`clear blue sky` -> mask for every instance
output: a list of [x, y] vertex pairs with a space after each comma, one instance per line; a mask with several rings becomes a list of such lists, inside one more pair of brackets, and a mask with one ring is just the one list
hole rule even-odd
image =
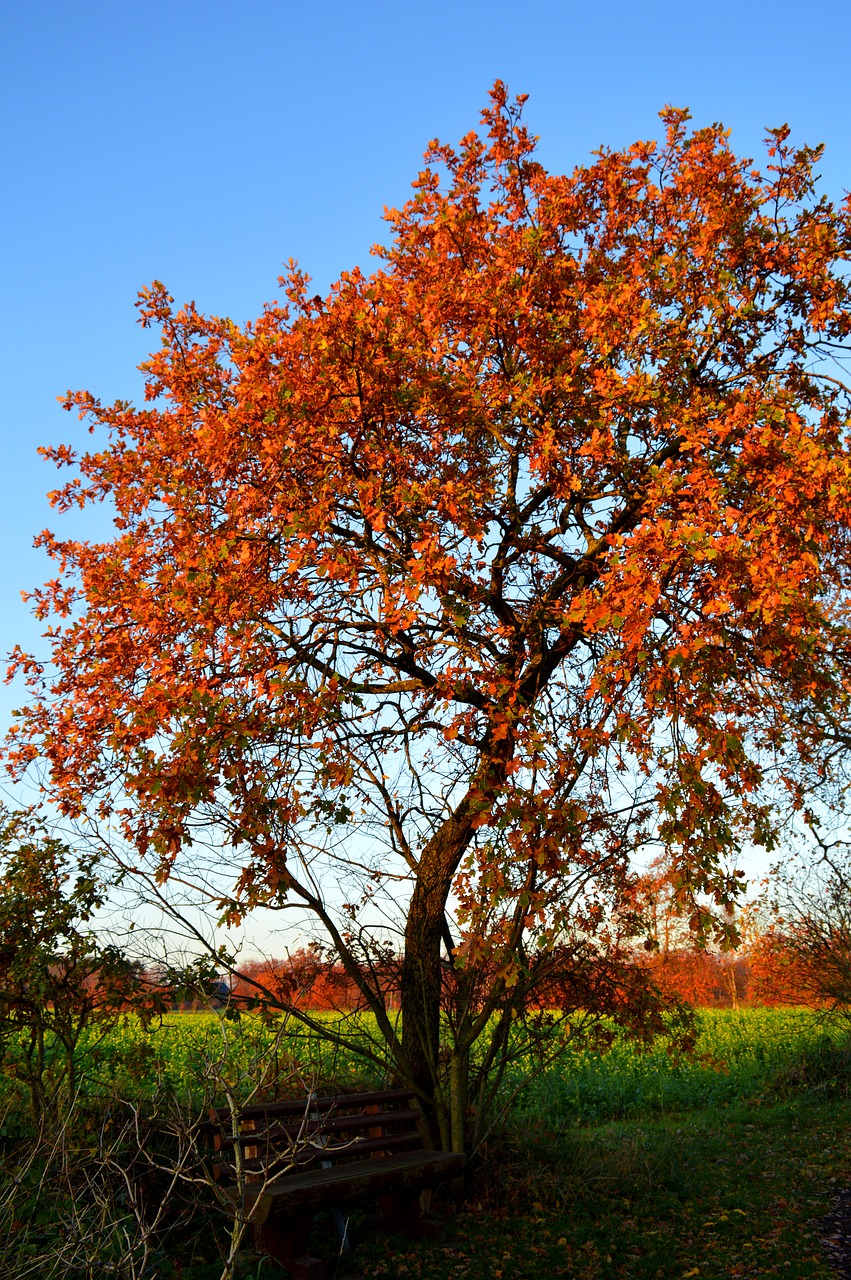
[[[4, 189], [0, 217], [4, 253], [0, 350], [2, 458], [0, 651], [38, 645], [38, 631], [18, 593], [50, 576], [48, 563], [31, 548], [32, 536], [45, 526], [98, 534], [104, 523], [52, 516], [43, 497], [56, 475], [34, 452], [40, 443], [80, 438], [79, 424], [59, 409], [55, 398], [69, 387], [85, 387], [105, 399], [139, 395], [138, 365], [151, 338], [135, 324], [135, 292], [156, 277], [181, 301], [195, 298], [200, 308], [248, 320], [274, 295], [282, 262], [294, 255], [323, 289], [341, 270], [366, 261], [370, 244], [382, 237], [381, 206], [402, 202], [430, 137], [455, 141], [474, 124], [495, 77], [530, 96], [526, 114], [550, 168], [568, 170], [601, 143], [616, 146], [658, 134], [657, 112], [667, 103], [690, 106], [698, 125], [723, 120], [738, 151], [757, 153], [765, 127], [789, 121], [798, 140], [828, 144], [822, 170], [828, 191], [838, 196], [851, 184], [848, 73], [851, 7], [846, 1], [677, 3], [469, 0], [421, 4], [287, 0], [132, 0], [8, 0], [0, 17]], [[0, 731], [21, 694], [1, 690]]]

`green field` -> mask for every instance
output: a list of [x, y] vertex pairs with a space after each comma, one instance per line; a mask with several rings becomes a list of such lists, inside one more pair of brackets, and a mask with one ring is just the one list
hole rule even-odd
[[[514, 1063], [506, 1080], [506, 1096], [515, 1096], [511, 1112], [519, 1119], [545, 1122], [556, 1128], [700, 1107], [714, 1107], [759, 1095], [767, 1084], [805, 1055], [818, 1057], [844, 1038], [844, 1027], [828, 1023], [808, 1009], [749, 1009], [738, 1010], [701, 1010], [697, 1015], [699, 1033], [694, 1056], [672, 1055], [663, 1044], [648, 1050], [621, 1039], [605, 1052], [586, 1047], [566, 1048], [559, 1062], [523, 1089], [524, 1081], [536, 1071], [532, 1060]], [[233, 1022], [212, 1014], [168, 1014], [162, 1022], [146, 1030], [133, 1018], [128, 1018], [94, 1050], [87, 1076], [90, 1089], [152, 1088], [159, 1080], [190, 1101], [198, 1094], [204, 1063], [214, 1063], [236, 1087], [254, 1073], [276, 1039], [274, 1028], [249, 1015]], [[291, 1062], [303, 1078], [324, 1089], [352, 1084], [367, 1087], [384, 1084], [381, 1068], [365, 1063], [357, 1054], [317, 1040], [292, 1025], [279, 1044], [279, 1069], [283, 1090], [299, 1094], [299, 1075], [285, 1080]], [[373, 1023], [365, 1019], [360, 1032], [378, 1045]]]
[[[598, 1280], [781, 1275], [802, 1280], [827, 1280], [831, 1273], [812, 1223], [828, 1211], [832, 1192], [851, 1183], [849, 1069], [842, 1028], [801, 1009], [701, 1011], [697, 1052], [693, 1057], [673, 1057], [660, 1046], [646, 1052], [619, 1040], [605, 1053], [578, 1046], [513, 1099], [504, 1128], [495, 1133], [484, 1153], [462, 1213], [450, 1214], [448, 1238], [440, 1244], [397, 1242], [370, 1231], [356, 1214], [351, 1227], [359, 1247], [335, 1276], [418, 1276], [425, 1280], [527, 1280], [553, 1276]], [[275, 1031], [250, 1016], [231, 1023], [212, 1014], [174, 1014], [147, 1031], [129, 1018], [90, 1054], [88, 1095], [175, 1094], [189, 1107], [202, 1101], [204, 1071], [238, 1090], [268, 1054]], [[279, 1068], [291, 1093], [302, 1087], [290, 1072], [295, 1061], [302, 1080], [322, 1088], [380, 1083], [380, 1067], [366, 1071], [356, 1056], [299, 1036], [293, 1028], [278, 1046]], [[214, 1243], [209, 1234], [182, 1247], [180, 1267], [166, 1254], [159, 1255], [150, 1280], [218, 1280]], [[246, 1274], [261, 1280], [284, 1273], [275, 1264], [254, 1262]], [[506, 1085], [506, 1097], [513, 1095], [530, 1063], [519, 1062]], [[334, 1237], [320, 1218], [318, 1247], [333, 1255]], [[15, 1100], [7, 1081], [7, 1138]]]

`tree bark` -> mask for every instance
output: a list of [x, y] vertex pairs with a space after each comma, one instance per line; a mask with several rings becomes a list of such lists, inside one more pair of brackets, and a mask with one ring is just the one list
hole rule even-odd
[[410, 1082], [417, 1088], [427, 1128], [434, 1144], [443, 1147], [445, 1142], [437, 1110], [436, 1097], [439, 1075], [441, 992], [441, 957], [444, 911], [452, 878], [467, 842], [456, 848], [432, 849], [445, 843], [438, 838], [429, 843], [423, 854], [406, 922], [405, 947], [401, 973], [402, 1046], [410, 1073]]
[[[410, 1074], [409, 1081], [418, 1089], [424, 1120], [433, 1142], [445, 1150], [455, 1150], [450, 1100], [449, 1110], [438, 1106], [440, 1090], [440, 1027], [442, 986], [441, 950], [445, 929], [445, 910], [454, 875], [474, 835], [474, 816], [490, 810], [506, 774], [506, 765], [513, 752], [513, 736], [509, 734], [498, 743], [497, 750], [483, 755], [467, 792], [451, 816], [438, 828], [421, 853], [406, 923], [405, 948], [401, 971], [402, 1046]], [[466, 1082], [462, 1091], [466, 1097]]]
[[451, 1148], [453, 1152], [464, 1153], [466, 1149], [466, 1124], [469, 1083], [469, 1049], [456, 1047], [453, 1051], [450, 1069], [450, 1132]]

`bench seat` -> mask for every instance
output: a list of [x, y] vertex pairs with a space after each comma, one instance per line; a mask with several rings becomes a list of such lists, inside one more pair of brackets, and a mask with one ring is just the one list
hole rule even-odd
[[252, 1195], [252, 1184], [248, 1184], [245, 1194], [246, 1207], [250, 1206], [250, 1221], [257, 1224], [264, 1222], [276, 1204], [293, 1211], [314, 1212], [333, 1204], [347, 1204], [375, 1196], [418, 1188], [455, 1178], [463, 1172], [464, 1160], [463, 1156], [430, 1151], [418, 1151], [398, 1156], [386, 1157], [303, 1173], [285, 1173], [266, 1187], [259, 1187]]

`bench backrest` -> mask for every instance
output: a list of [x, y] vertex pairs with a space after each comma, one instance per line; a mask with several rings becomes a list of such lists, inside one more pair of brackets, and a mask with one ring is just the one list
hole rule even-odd
[[305, 1099], [248, 1106], [239, 1111], [235, 1134], [232, 1115], [226, 1108], [215, 1109], [205, 1128], [216, 1156], [214, 1171], [215, 1177], [233, 1182], [240, 1164], [248, 1180], [261, 1178], [274, 1171], [274, 1177], [424, 1149], [420, 1115], [413, 1090], [397, 1089], [320, 1097], [312, 1093]]

